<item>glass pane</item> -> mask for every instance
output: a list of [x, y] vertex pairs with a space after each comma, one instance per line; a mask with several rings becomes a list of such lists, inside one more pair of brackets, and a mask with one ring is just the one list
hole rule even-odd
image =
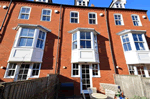
[[35, 74], [35, 70], [32, 71], [32, 76], [36, 75]]
[[26, 13], [29, 13], [30, 12], [30, 8], [26, 8]]
[[25, 67], [27, 70], [29, 68], [30, 64], [26, 64]]
[[74, 34], [73, 35], [73, 41], [77, 40], [77, 33], [76, 33]]
[[43, 16], [42, 20], [45, 21], [46, 21], [46, 16]]
[[50, 21], [50, 17], [48, 15], [46, 18], [46, 21]]
[[143, 41], [142, 36], [142, 34], [138, 34], [139, 41]]
[[85, 41], [82, 41], [81, 39], [80, 44], [80, 48], [85, 48]]
[[21, 79], [26, 80], [27, 76], [28, 75], [23, 75], [23, 78]]
[[134, 41], [138, 41], [137, 35], [136, 34], [132, 34], [133, 36]]
[[80, 39], [85, 39], [85, 32], [80, 32]]
[[30, 17], [28, 16], [30, 15], [26, 14], [24, 19], [28, 19]]
[[125, 43], [126, 42], [125, 37], [126, 36], [122, 36], [123, 43]]
[[26, 44], [27, 38], [20, 38], [20, 41], [19, 46], [25, 46]]
[[50, 10], [47, 10], [47, 15], [50, 15]]
[[132, 50], [131, 47], [130, 43], [127, 43], [128, 49], [128, 50]]
[[75, 23], [78, 23], [78, 21], [79, 20], [75, 19]]
[[33, 69], [37, 68], [36, 67], [36, 62], [33, 66]]
[[117, 15], [114, 16], [116, 20], [117, 18], [118, 20]]
[[93, 24], [96, 24], [95, 20], [93, 20]]
[[22, 8], [21, 12], [24, 13], [25, 13], [26, 9], [27, 8]]
[[124, 50], [127, 51], [128, 51], [127, 45], [125, 44], [123, 44]]
[[129, 42], [129, 38], [127, 36], [126, 38], [126, 42]]
[[89, 14], [89, 18], [92, 18], [92, 14]]
[[73, 42], [73, 49], [77, 49], [77, 41], [75, 42]]
[[39, 48], [40, 44], [40, 40], [37, 40], [37, 44], [36, 47]]
[[43, 10], [43, 15], [46, 15], [46, 10]]
[[32, 46], [33, 39], [31, 38], [29, 38], [28, 37], [26, 46]]
[[137, 42], [135, 42], [136, 49], [139, 50], [140, 50], [139, 46]]
[[36, 69], [39, 69], [40, 66], [39, 62], [36, 67]]
[[40, 48], [43, 48], [43, 41], [41, 39], [40, 44]]
[[135, 20], [134, 16], [132, 16], [132, 20]]
[[141, 50], [145, 50], [143, 43], [138, 43], [140, 44], [140, 48]]
[[21, 14], [20, 18], [23, 19], [25, 19], [25, 14]]
[[45, 33], [43, 31], [42, 36], [43, 41], [45, 37]]
[[71, 13], [71, 17], [74, 17], [75, 15], [72, 11]]
[[75, 17], [78, 17], [78, 15], [79, 14], [75, 13]]
[[91, 34], [90, 36], [91, 33], [90, 32], [86, 32], [86, 39], [91, 39]]
[[21, 36], [27, 36], [28, 30], [29, 29], [22, 29], [21, 34]]
[[33, 37], [34, 35], [34, 29], [29, 29], [29, 31], [28, 36]]
[[92, 24], [92, 19], [89, 19], [89, 24]]
[[115, 21], [117, 26], [118, 24], [119, 26], [119, 21]]
[[91, 41], [86, 41], [86, 48], [91, 48]]
[[28, 72], [28, 70], [26, 70], [25, 69], [24, 74], [27, 74]]
[[135, 20], [138, 20], [138, 18], [139, 17], [135, 16]]
[[39, 70], [36, 70], [36, 71], [35, 75], [38, 76], [39, 72]]
[[71, 19], [71, 23], [74, 23], [75, 21], [72, 17]]
[[93, 14], [93, 18], [96, 18], [95, 15], [96, 14]]
[[20, 69], [19, 74], [23, 74], [23, 70], [21, 70]]

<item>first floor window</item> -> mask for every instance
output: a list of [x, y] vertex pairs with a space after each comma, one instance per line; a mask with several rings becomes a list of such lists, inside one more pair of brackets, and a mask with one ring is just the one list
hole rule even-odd
[[74, 64], [76, 63], [72, 64], [72, 76], [73, 76], [76, 77], [74, 76], [79, 76], [79, 64]]
[[123, 25], [123, 20], [121, 14], [115, 14], [114, 16], [115, 20], [115, 24], [118, 25]]
[[34, 35], [34, 33], [35, 29], [23, 28], [21, 31], [20, 37], [19, 46], [32, 46]]
[[134, 67], [135, 66], [129, 66], [129, 71], [130, 75], [134, 75], [134, 70], [135, 72]]
[[22, 7], [20, 11], [19, 18], [20, 19], [29, 19], [30, 12], [31, 8], [29, 7]]
[[137, 15], [131, 15], [134, 26], [141, 26], [139, 16]]
[[70, 14], [70, 22], [73, 23], [79, 23], [79, 16], [78, 12], [72, 11]]
[[44, 21], [50, 21], [51, 17], [51, 10], [49, 9], [43, 9], [42, 11], [41, 20]]
[[41, 48], [42, 49], [44, 45], [45, 34], [46, 33], [40, 30], [38, 38], [36, 47], [39, 48]]
[[6, 75], [7, 77], [11, 77], [15, 76], [16, 66], [18, 64], [14, 63], [10, 63], [7, 69], [7, 74]]
[[89, 24], [98, 24], [96, 23], [97, 19], [96, 13], [89, 13]]
[[122, 39], [123, 43], [124, 51], [128, 51], [132, 50], [131, 47], [129, 39], [128, 34], [124, 35], [123, 34]]
[[38, 76], [39, 74], [40, 68], [40, 64], [39, 63], [35, 63], [33, 66], [32, 71], [32, 76]]
[[92, 64], [92, 73], [93, 77], [96, 76], [94, 77], [99, 76], [99, 68], [98, 64]]

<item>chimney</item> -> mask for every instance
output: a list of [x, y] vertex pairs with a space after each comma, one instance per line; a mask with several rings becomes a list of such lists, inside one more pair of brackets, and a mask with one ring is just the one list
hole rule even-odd
[[91, 7], [95, 7], [94, 4], [91, 4]]

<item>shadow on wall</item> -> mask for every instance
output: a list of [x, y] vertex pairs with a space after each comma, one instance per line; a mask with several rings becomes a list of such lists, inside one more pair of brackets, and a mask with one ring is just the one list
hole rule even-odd
[[98, 48], [99, 55], [100, 65], [100, 70], [112, 70], [110, 69], [109, 58], [107, 52], [108, 49], [106, 49], [106, 42], [109, 42], [108, 38], [105, 37], [101, 35], [99, 35], [97, 36]]
[[54, 60], [53, 62], [54, 58], [54, 55], [53, 57], [54, 53], [54, 45], [55, 41], [57, 41], [58, 36], [57, 36], [53, 33], [49, 32], [48, 34], [47, 32], [47, 36], [46, 39], [44, 52], [42, 65], [41, 69], [53, 69], [54, 62], [53, 64]]
[[[9, 22], [14, 9], [15, 8], [16, 4], [15, 2], [12, 3], [12, 5], [11, 5], [12, 7], [9, 9], [9, 12], [6, 19], [4, 25], [2, 26], [2, 29], [0, 30], [0, 43], [1, 43], [6, 32], [6, 28], [7, 28]], [[0, 26], [2, 23], [0, 23]], [[13, 6], [12, 5], [13, 5]]]
[[150, 49], [150, 37], [146, 36], [145, 35], [146, 38], [149, 49]]

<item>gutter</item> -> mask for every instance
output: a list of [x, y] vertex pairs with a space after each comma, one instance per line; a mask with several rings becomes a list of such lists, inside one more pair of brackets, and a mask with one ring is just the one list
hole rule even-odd
[[108, 19], [108, 15], [107, 17], [108, 13], [106, 8], [105, 10], [105, 14], [106, 18], [105, 16], [106, 20], [107, 29], [109, 40], [109, 42], [111, 53], [113, 63], [115, 74], [118, 74], [116, 68], [116, 67], [114, 56], [113, 50], [112, 46], [113, 48], [111, 40], [112, 41], [111, 39], [110, 32], [110, 31]]
[[12, 0], [10, 0], [10, 3], [8, 8], [4, 19], [0, 28], [0, 32], [3, 26], [7, 16], [11, 5], [12, 4]]
[[58, 66], [57, 67], [58, 63], [58, 57], [59, 45], [60, 34], [61, 28], [61, 23], [62, 15], [61, 17], [62, 9], [62, 5], [60, 5], [60, 15], [59, 24], [58, 37], [57, 50], [56, 58], [55, 69], [55, 74], [57, 74], [57, 70]]

